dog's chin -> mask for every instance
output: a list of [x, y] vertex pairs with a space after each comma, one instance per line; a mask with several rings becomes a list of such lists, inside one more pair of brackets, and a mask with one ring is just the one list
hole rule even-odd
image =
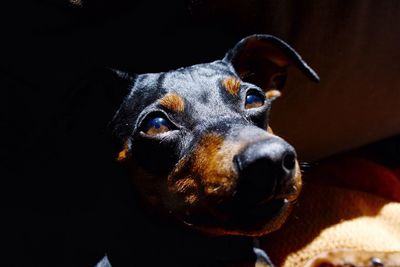
[[212, 220], [205, 221], [197, 220], [191, 222], [190, 220], [183, 220], [184, 224], [192, 229], [202, 232], [204, 234], [214, 236], [228, 235], [245, 236], [251, 236], [255, 237], [264, 235], [279, 229], [286, 220], [292, 208], [291, 202], [287, 199], [276, 199], [253, 207], [237, 211], [232, 214], [228, 215], [229, 219], [219, 220], [215, 218]]

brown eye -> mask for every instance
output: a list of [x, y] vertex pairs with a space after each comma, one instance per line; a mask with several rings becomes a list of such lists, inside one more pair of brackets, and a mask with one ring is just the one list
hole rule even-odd
[[162, 117], [154, 117], [147, 121], [142, 131], [148, 135], [150, 135], [152, 136], [167, 132], [171, 130], [172, 128], [172, 126], [170, 122], [166, 119]]
[[250, 93], [246, 96], [245, 107], [247, 109], [248, 109], [260, 107], [264, 105], [264, 98], [259, 95], [259, 94], [254, 93]]

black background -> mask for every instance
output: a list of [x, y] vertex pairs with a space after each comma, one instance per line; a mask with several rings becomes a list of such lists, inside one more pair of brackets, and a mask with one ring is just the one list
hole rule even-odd
[[[128, 179], [115, 163], [116, 149], [111, 139], [108, 124], [126, 91], [123, 83], [118, 89], [115, 78], [103, 68], [116, 68], [134, 73], [155, 72], [222, 58], [227, 49], [244, 36], [244, 32], [236, 22], [234, 17], [201, 15], [205, 3], [185, 1], [85, 1], [81, 7], [64, 1], [39, 1], [9, 1], [1, 6], [0, 116], [1, 130], [0, 148], [1, 184], [1, 241], [3, 245], [1, 266], [92, 266], [107, 252], [114, 265], [129, 266], [143, 258], [152, 260], [155, 265], [159, 259], [151, 259], [150, 252], [143, 256], [142, 250], [154, 250], [150, 246], [159, 240], [142, 241], [140, 220], [133, 211]], [[175, 242], [172, 237], [165, 245], [170, 247]], [[137, 249], [138, 243], [145, 249]]]

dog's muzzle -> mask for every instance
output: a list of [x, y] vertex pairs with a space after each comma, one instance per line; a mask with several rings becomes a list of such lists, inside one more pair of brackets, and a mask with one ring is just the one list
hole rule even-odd
[[235, 194], [233, 200], [238, 208], [245, 208], [249, 206], [256, 205], [262, 202], [270, 200], [277, 197], [283, 197], [287, 190], [285, 187], [289, 185], [295, 176], [296, 166], [296, 153], [294, 148], [280, 138], [273, 137], [250, 144], [246, 147], [237, 155], [233, 159], [238, 171], [239, 176]]

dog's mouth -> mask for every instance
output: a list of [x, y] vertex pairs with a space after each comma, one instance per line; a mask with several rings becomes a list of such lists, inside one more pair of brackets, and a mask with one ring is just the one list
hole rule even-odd
[[276, 225], [278, 221], [280, 222], [281, 218], [288, 210], [290, 204], [287, 199], [272, 199], [274, 200], [265, 201], [258, 204], [252, 207], [241, 208], [236, 211], [233, 211], [233, 215], [226, 223], [225, 227], [227, 231], [235, 232], [246, 235], [263, 234], [275, 230]]
[[187, 209], [183, 216], [178, 216], [179, 220], [191, 228], [207, 234], [218, 235], [261, 236], [277, 230], [286, 220], [301, 191], [301, 184], [295, 183], [296, 179], [293, 176], [287, 183], [273, 186], [271, 190], [265, 191], [252, 187], [253, 190], [242, 186], [236, 189], [233, 194], [210, 199], [206, 198], [201, 200], [198, 206]]
[[253, 207], [241, 208], [237, 211], [234, 211], [232, 219], [228, 223], [228, 225], [231, 224], [234, 226], [243, 226], [245, 229], [249, 224], [249, 222], [253, 222], [250, 224], [255, 224], [254, 222], [263, 222], [268, 221], [279, 215], [280, 211], [284, 208], [287, 203], [287, 199], [273, 199], [275, 200], [266, 201], [258, 204]]
[[232, 205], [228, 207], [224, 207], [213, 212], [211, 216], [205, 216], [204, 213], [194, 214], [186, 217], [183, 221], [187, 226], [208, 234], [215, 235], [231, 235], [254, 236], [260, 236], [276, 230], [284, 223], [291, 209], [292, 201], [290, 201], [286, 198], [281, 198], [264, 201], [252, 206], [243, 207]]

